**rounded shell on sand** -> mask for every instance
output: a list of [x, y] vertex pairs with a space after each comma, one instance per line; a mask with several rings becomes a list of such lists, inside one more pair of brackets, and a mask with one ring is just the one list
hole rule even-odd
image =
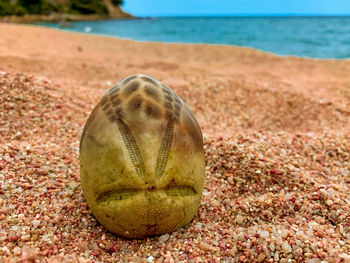
[[200, 203], [205, 179], [205, 168], [202, 133], [196, 120], [186, 104], [168, 87], [151, 77], [143, 75], [135, 75], [122, 80], [111, 88], [94, 109], [85, 126], [80, 145], [80, 166], [82, 186], [86, 198], [93, 213], [100, 223], [113, 233], [130, 238], [140, 238], [170, 232], [189, 223], [196, 213]]

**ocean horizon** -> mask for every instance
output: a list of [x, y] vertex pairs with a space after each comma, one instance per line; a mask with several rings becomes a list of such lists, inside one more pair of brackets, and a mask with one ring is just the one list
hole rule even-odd
[[282, 14], [264, 15], [242, 14], [231, 16], [227, 15], [213, 16], [206, 15], [190, 16], [171, 16], [145, 17], [127, 20], [110, 20], [75, 22], [62, 25], [69, 27], [61, 28], [62, 24], [46, 23], [37, 23], [37, 24], [69, 31], [110, 36], [138, 41], [144, 41], [174, 43], [197, 43], [249, 47], [283, 56], [293, 56], [323, 59], [350, 59], [350, 15], [333, 15]]

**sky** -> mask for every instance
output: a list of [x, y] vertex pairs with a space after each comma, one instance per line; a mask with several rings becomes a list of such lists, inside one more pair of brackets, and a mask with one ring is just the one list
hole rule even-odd
[[186, 16], [195, 15], [223, 15], [246, 14], [256, 14], [260, 15], [273, 14], [327, 14], [331, 15], [350, 14], [350, 0], [124, 0], [123, 9], [128, 12], [136, 16], [171, 16], [182, 15]]

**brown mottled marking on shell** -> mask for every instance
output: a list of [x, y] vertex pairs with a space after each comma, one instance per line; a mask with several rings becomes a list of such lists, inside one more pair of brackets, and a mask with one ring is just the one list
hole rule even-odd
[[144, 88], [144, 90], [145, 94], [153, 98], [154, 100], [159, 101], [160, 99], [160, 95], [159, 91], [152, 86], [147, 84], [146, 84]]
[[111, 108], [109, 108], [106, 113], [107, 113], [108, 116], [113, 115], [113, 109]]
[[166, 114], [165, 115], [167, 120], [173, 119], [173, 112], [171, 111], [166, 111]]
[[164, 102], [164, 107], [169, 110], [173, 110], [173, 106], [172, 103], [171, 103], [167, 101]]
[[112, 115], [107, 115], [108, 118], [110, 122], [114, 122], [115, 121], [117, 117], [115, 115], [111, 114]]
[[132, 112], [141, 108], [143, 102], [143, 98], [139, 95], [137, 95], [133, 97], [129, 100], [127, 106], [129, 111], [130, 110]]
[[115, 94], [119, 93], [120, 89], [119, 88], [119, 84], [115, 86], [110, 90], [109, 96], [110, 95], [111, 96]]
[[161, 115], [161, 110], [156, 104], [148, 102], [146, 102], [145, 105], [145, 111], [148, 116], [156, 119], [159, 119]]
[[101, 101], [101, 106], [104, 106], [108, 101], [108, 100], [107, 96], [104, 96]]
[[182, 106], [178, 103], [175, 103], [174, 106], [176, 111], [180, 111], [181, 107]]
[[164, 97], [166, 101], [171, 102], [173, 102], [173, 97], [167, 94], [164, 96]]
[[120, 97], [119, 93], [116, 93], [110, 96], [110, 101], [114, 101], [116, 99]]
[[190, 111], [180, 98], [165, 85], [149, 77], [137, 75], [128, 78], [120, 82], [117, 89], [112, 93], [107, 94], [107, 98], [109, 98], [109, 102], [104, 101], [105, 104], [103, 110], [107, 113], [109, 120], [117, 124], [129, 153], [130, 158], [137, 172], [140, 177], [144, 176], [144, 166], [142, 157], [137, 145], [134, 137], [124, 120], [128, 113], [139, 111], [143, 111], [150, 118], [156, 119], [163, 118], [168, 122], [162, 133], [161, 144], [158, 154], [155, 173], [158, 178], [162, 176], [166, 167], [170, 150], [172, 146], [175, 126], [176, 123], [179, 128], [187, 132], [197, 147], [202, 147], [203, 144], [201, 132], [198, 124]]
[[119, 118], [123, 118], [123, 109], [120, 105], [120, 107], [117, 107], [115, 110], [115, 115]]
[[140, 82], [135, 80], [130, 83], [123, 89], [123, 93], [125, 96], [129, 96], [133, 93], [139, 88], [140, 84]]
[[[106, 111], [110, 108], [110, 104], [108, 103], [107, 103], [102, 107], [104, 111]], [[101, 105], [102, 105], [102, 104], [101, 103]]]
[[113, 100], [112, 105], [115, 107], [121, 104], [121, 102], [122, 102], [120, 98], [115, 98], [117, 99]]

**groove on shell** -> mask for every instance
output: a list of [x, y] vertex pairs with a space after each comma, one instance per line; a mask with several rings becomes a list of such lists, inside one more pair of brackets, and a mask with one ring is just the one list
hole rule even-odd
[[125, 145], [128, 151], [129, 155], [130, 158], [139, 177], [143, 180], [144, 180], [145, 172], [145, 167], [142, 156], [134, 138], [131, 131], [124, 121], [120, 118], [116, 118], [116, 122], [118, 126], [118, 128], [122, 136]]
[[157, 179], [161, 177], [163, 175], [167, 162], [168, 162], [169, 154], [172, 144], [173, 140], [174, 128], [174, 119], [170, 118], [164, 131], [164, 132], [161, 143], [156, 164], [155, 175]]

